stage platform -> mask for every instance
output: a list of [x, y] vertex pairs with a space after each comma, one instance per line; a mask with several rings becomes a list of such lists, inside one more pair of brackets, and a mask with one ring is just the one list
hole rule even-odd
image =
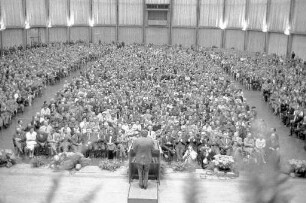
[[134, 180], [134, 181], [130, 183], [130, 185], [128, 197], [128, 203], [158, 203], [158, 183], [155, 181], [149, 181], [148, 184], [148, 188], [146, 189], [141, 189], [137, 180]]

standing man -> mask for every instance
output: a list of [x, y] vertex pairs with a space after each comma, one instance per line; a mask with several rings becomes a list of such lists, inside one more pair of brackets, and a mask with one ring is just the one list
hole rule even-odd
[[142, 188], [146, 189], [148, 185], [148, 178], [150, 165], [152, 161], [152, 152], [154, 149], [154, 143], [152, 139], [148, 137], [147, 138], [148, 132], [144, 131], [140, 134], [143, 136], [137, 139], [136, 139], [133, 145], [133, 150], [136, 154], [135, 159], [135, 163], [137, 164], [139, 179], [139, 184], [140, 188]]

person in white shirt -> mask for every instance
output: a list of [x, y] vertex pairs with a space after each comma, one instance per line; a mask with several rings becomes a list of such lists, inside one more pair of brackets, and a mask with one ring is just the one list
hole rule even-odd
[[27, 149], [29, 153], [29, 157], [32, 158], [34, 157], [34, 150], [37, 143], [36, 140], [37, 134], [34, 130], [34, 128], [35, 127], [31, 126], [30, 131], [26, 133], [26, 149]]
[[41, 116], [45, 117], [45, 116], [49, 117], [51, 115], [51, 111], [50, 110], [47, 106], [48, 105], [43, 105], [45, 106], [41, 109], [41, 113], [40, 111]]
[[152, 125], [149, 125], [148, 128], [148, 137], [153, 138], [151, 139], [156, 140], [156, 133], [151, 129], [153, 129]]

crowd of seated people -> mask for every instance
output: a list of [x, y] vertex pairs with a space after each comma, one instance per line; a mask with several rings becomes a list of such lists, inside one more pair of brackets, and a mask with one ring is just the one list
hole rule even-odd
[[305, 139], [306, 133], [306, 80], [306, 65], [300, 58], [295, 58], [295, 54], [293, 53], [291, 58], [287, 59], [284, 59], [275, 55], [269, 56], [261, 55], [245, 58], [239, 56], [239, 55], [228, 57], [232, 59], [224, 62], [224, 69], [236, 79], [247, 86], [254, 86], [252, 79], [249, 83], [244, 83], [245, 80], [249, 78], [257, 78], [259, 84], [257, 89], [262, 91], [264, 100], [269, 104], [274, 114], [280, 117], [284, 125], [290, 127], [290, 136], [295, 135], [301, 139]]
[[[81, 152], [90, 157], [103, 157], [125, 159], [130, 146], [143, 130], [161, 147], [165, 161], [184, 161], [188, 163], [197, 162], [204, 168], [213, 158], [213, 154], [233, 155], [236, 160], [245, 157], [256, 156], [259, 162], [266, 162], [266, 150], [270, 145], [262, 135], [251, 133], [251, 122], [256, 118], [256, 111], [247, 104], [242, 92], [222, 69], [221, 62], [215, 59], [213, 50], [197, 50], [166, 46], [156, 47], [151, 46], [125, 45], [121, 46], [109, 46], [110, 51], [100, 57], [95, 61], [85, 64], [81, 76], [64, 85], [63, 89], [58, 92], [56, 97], [49, 102], [45, 102], [40, 112], [34, 115], [32, 123], [26, 128], [19, 126], [13, 141], [23, 140], [24, 149], [35, 155], [35, 148], [48, 148], [47, 152], [52, 155], [60, 152], [73, 151]], [[33, 139], [33, 132], [37, 132], [35, 143]], [[32, 148], [34, 142], [36, 147]]]
[[72, 72], [80, 68], [82, 64], [89, 60], [90, 55], [89, 53], [94, 51], [93, 48], [83, 44], [78, 44], [64, 45], [56, 43], [48, 46], [44, 46], [22, 50], [17, 49], [12, 52], [6, 54], [1, 57], [0, 64], [0, 130], [8, 127], [13, 116], [20, 112], [24, 111], [25, 106], [31, 106], [32, 102], [36, 97], [41, 95], [45, 85], [54, 84], [62, 78], [67, 76]]

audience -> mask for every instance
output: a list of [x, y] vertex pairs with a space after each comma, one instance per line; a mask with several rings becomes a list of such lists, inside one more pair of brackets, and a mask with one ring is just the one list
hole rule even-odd
[[[237, 161], [244, 157], [259, 157], [259, 161], [265, 163], [266, 141], [261, 134], [252, 132], [251, 123], [256, 117], [256, 111], [247, 104], [242, 91], [230, 78], [225, 72], [229, 73], [240, 81], [247, 82], [251, 89], [264, 87], [261, 76], [255, 73], [248, 76], [248, 80], [240, 78], [248, 73], [239, 67], [252, 59], [245, 59], [237, 61], [235, 57], [229, 57], [218, 51], [207, 49], [194, 50], [177, 47], [160, 46], [120, 45], [112, 44], [110, 45], [91, 46], [85, 49], [94, 49], [98, 57], [83, 64], [81, 75], [65, 85], [49, 103], [45, 103], [40, 111], [33, 117], [30, 133], [34, 130], [43, 136], [36, 138], [32, 145], [38, 146], [39, 140], [46, 144], [52, 154], [69, 151], [82, 152], [85, 156], [124, 159], [129, 147], [144, 129], [148, 132], [148, 136], [161, 146], [164, 158], [168, 161], [176, 160], [191, 163], [198, 161], [203, 168], [207, 167], [215, 154], [232, 155]], [[31, 136], [27, 132], [26, 147], [31, 149]], [[268, 142], [269, 147], [276, 149], [276, 143], [272, 138]], [[257, 63], [264, 63], [258, 59]]]

